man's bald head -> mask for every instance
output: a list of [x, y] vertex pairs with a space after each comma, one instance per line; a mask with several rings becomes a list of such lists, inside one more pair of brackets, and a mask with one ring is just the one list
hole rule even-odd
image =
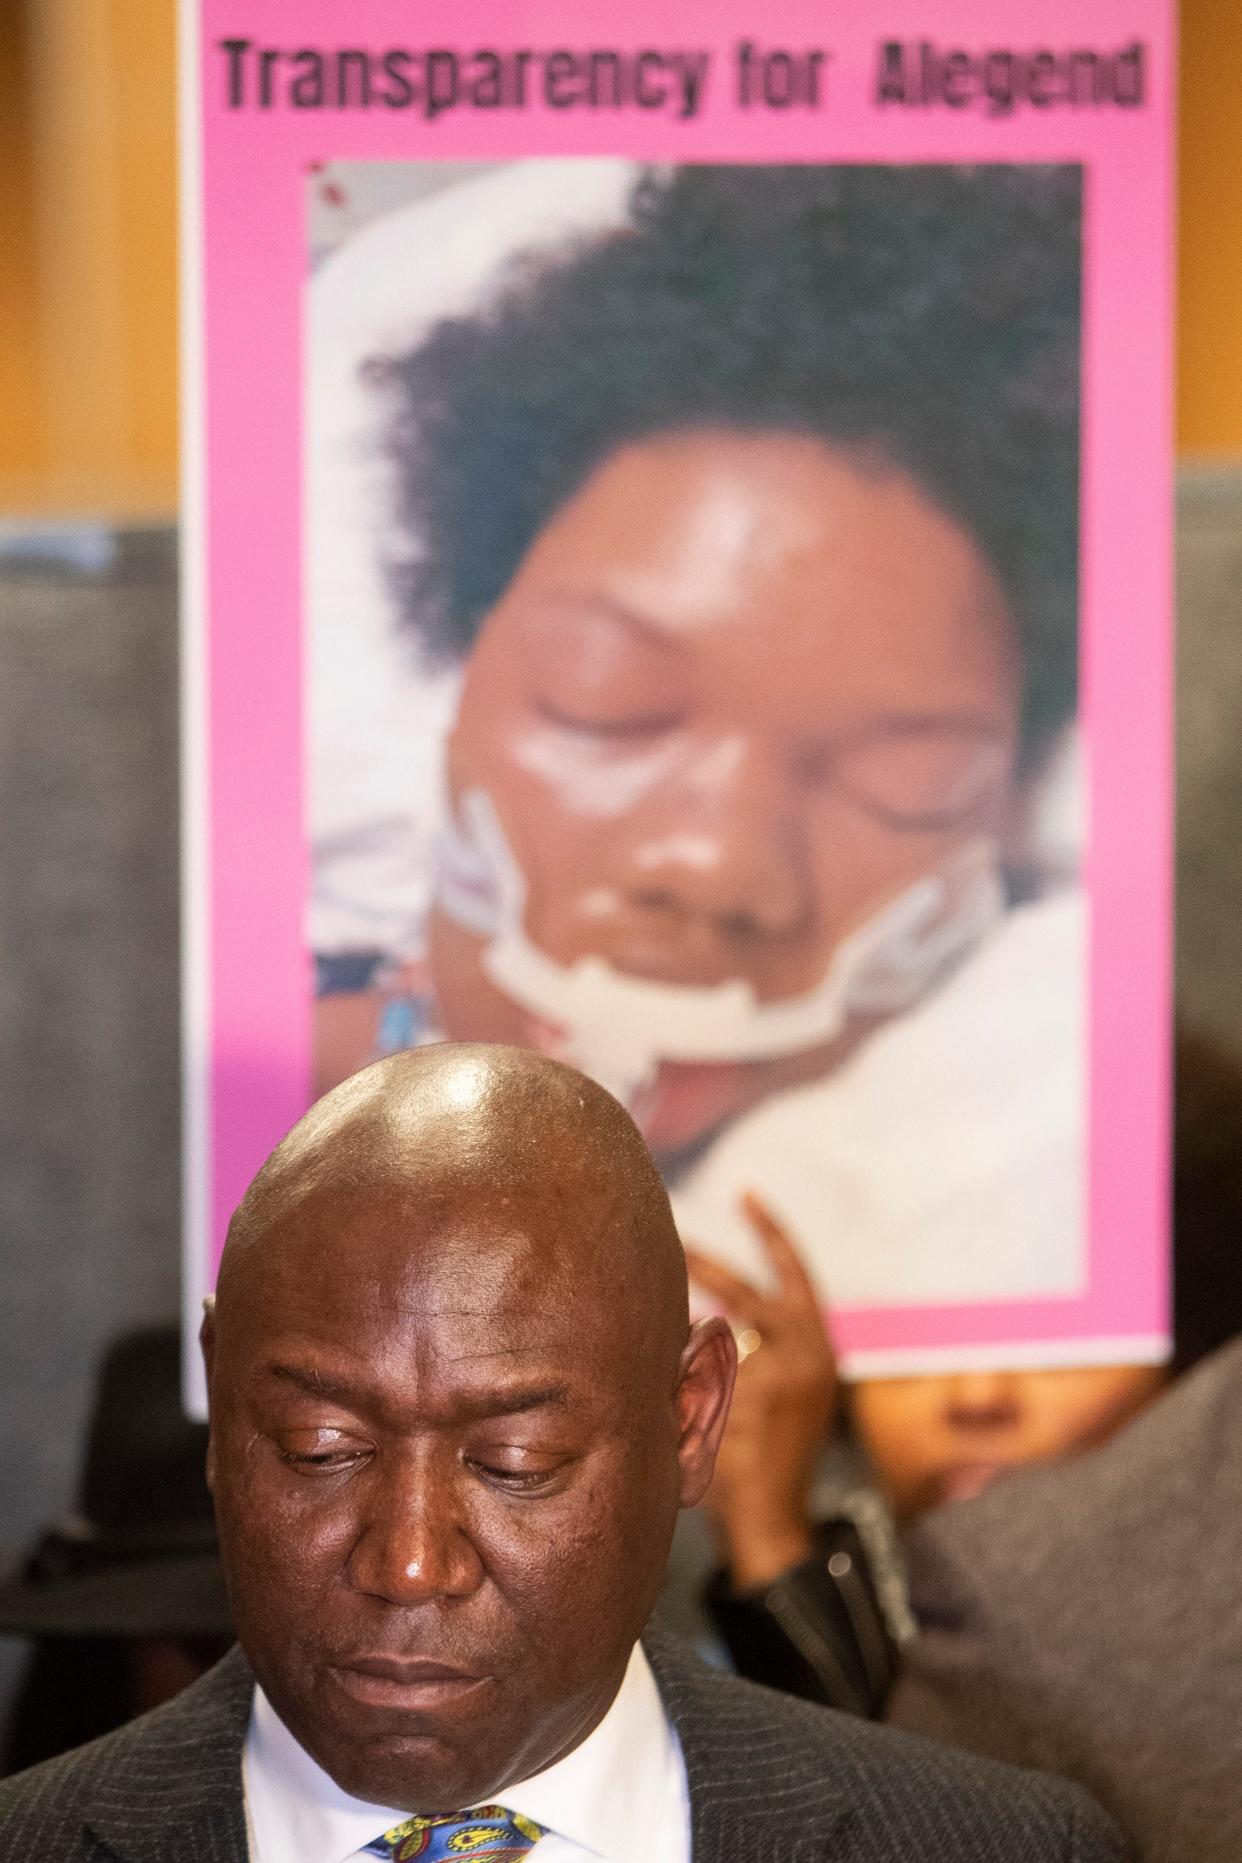
[[633, 1120], [610, 1094], [577, 1071], [527, 1049], [483, 1044], [443, 1044], [396, 1054], [361, 1071], [321, 1099], [277, 1146], [251, 1183], [230, 1225], [217, 1298], [226, 1305], [236, 1282], [252, 1289], [254, 1277], [275, 1266], [280, 1251], [318, 1237], [325, 1247], [344, 1230], [299, 1223], [299, 1214], [328, 1199], [337, 1209], [395, 1197], [409, 1209], [408, 1247], [413, 1252], [441, 1214], [473, 1199], [542, 1211], [544, 1222], [530, 1243], [545, 1253], [548, 1272], [567, 1273], [598, 1290], [618, 1325], [631, 1321], [676, 1354], [688, 1327], [685, 1264], [665, 1189]]
[[678, 1507], [702, 1498], [724, 1422], [735, 1358], [723, 1321], [688, 1322], [685, 1266], [664, 1191], [634, 1125], [607, 1093], [569, 1069], [519, 1049], [445, 1046], [400, 1055], [370, 1068], [322, 1100], [275, 1151], [248, 1191], [229, 1231], [216, 1310], [203, 1324], [213, 1427], [209, 1462], [235, 1624], [259, 1679], [286, 1725], [349, 1794], [413, 1811], [448, 1811], [493, 1797], [567, 1753], [605, 1713], [660, 1586]]

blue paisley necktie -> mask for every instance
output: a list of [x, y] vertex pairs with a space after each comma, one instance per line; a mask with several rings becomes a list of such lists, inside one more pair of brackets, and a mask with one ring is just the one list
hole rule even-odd
[[470, 1863], [515, 1863], [526, 1857], [545, 1832], [544, 1827], [500, 1804], [480, 1806], [466, 1813], [431, 1817], [411, 1816], [364, 1847], [364, 1852], [399, 1863], [412, 1863], [415, 1858], [426, 1863], [453, 1863], [453, 1859], [468, 1859]]

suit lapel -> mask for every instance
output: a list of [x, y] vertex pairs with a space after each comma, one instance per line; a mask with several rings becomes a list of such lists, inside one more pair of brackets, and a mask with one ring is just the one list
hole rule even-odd
[[751, 1813], [724, 1816], [717, 1805], [696, 1805], [692, 1799], [692, 1863], [835, 1863], [844, 1855], [833, 1838], [817, 1835], [794, 1835], [779, 1814], [766, 1821]]
[[117, 1756], [87, 1822], [87, 1829], [117, 1858], [130, 1863], [248, 1863], [241, 1757], [253, 1699], [253, 1677], [240, 1651], [235, 1649], [209, 1674], [167, 1706], [134, 1725], [132, 1741]]
[[690, 1801], [693, 1863], [845, 1863], [852, 1812], [848, 1797], [820, 1774], [811, 1777], [784, 1737], [764, 1743], [754, 1709], [761, 1695], [702, 1663], [672, 1641], [651, 1633], [643, 1641], [667, 1712], [681, 1743]]

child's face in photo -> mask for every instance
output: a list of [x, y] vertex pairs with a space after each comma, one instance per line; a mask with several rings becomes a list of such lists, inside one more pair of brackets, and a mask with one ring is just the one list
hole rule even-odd
[[971, 1498], [1011, 1468], [1068, 1454], [1102, 1441], [1140, 1409], [1168, 1377], [1164, 1366], [1114, 1365], [1023, 1371], [965, 1373], [864, 1381], [852, 1387], [850, 1405], [852, 1421], [883, 1492], [899, 1518], [907, 1519], [948, 1500]]
[[[1017, 753], [1021, 676], [1014, 626], [1000, 587], [977, 545], [912, 479], [877, 458], [843, 453], [800, 433], [701, 430], [643, 438], [610, 455], [546, 524], [486, 621], [469, 662], [449, 758], [449, 795], [485, 791], [524, 880], [526, 934], [562, 966], [590, 954], [639, 979], [703, 987], [743, 978], [763, 1004], [797, 996], [818, 984], [841, 940], [921, 876], [937, 871], [966, 844], [1001, 833]], [[637, 1113], [655, 1150], [675, 1153], [775, 1090], [832, 1066], [841, 1043], [773, 1060], [663, 1064]], [[506, 999], [482, 972], [483, 942], [439, 911], [432, 922], [431, 959], [442, 1024], [450, 1038], [515, 1041], [555, 1051], [557, 1033]]]

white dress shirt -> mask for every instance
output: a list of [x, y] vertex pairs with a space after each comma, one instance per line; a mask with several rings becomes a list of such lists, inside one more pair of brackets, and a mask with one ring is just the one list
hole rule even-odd
[[[498, 1801], [547, 1828], [532, 1855], [547, 1863], [691, 1863], [688, 1791], [680, 1745], [665, 1715], [652, 1673], [640, 1646], [636, 1645], [619, 1692], [604, 1719], [580, 1745], [545, 1771], [505, 1789]], [[286, 1728], [258, 1687], [243, 1756], [243, 1773], [251, 1863], [352, 1863], [364, 1846], [418, 1809], [370, 1805], [343, 1792]]]

